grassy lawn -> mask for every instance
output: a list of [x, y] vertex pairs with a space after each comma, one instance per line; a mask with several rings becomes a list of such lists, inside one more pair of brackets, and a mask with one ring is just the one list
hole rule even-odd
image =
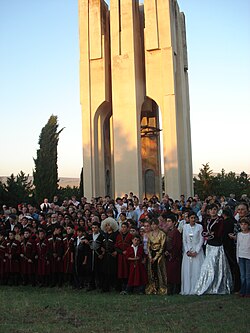
[[246, 333], [250, 332], [249, 314], [250, 304], [250, 299], [241, 299], [234, 295], [228, 296], [164, 296], [131, 295], [123, 296], [116, 293], [102, 293], [79, 291], [74, 291], [69, 288], [46, 288], [42, 289], [29, 287], [10, 287], [0, 286], [0, 333], [55, 333], [126, 332], [149, 332], [153, 333], [162, 332], [190, 333], [209, 332], [213, 333], [220, 332], [242, 332]]

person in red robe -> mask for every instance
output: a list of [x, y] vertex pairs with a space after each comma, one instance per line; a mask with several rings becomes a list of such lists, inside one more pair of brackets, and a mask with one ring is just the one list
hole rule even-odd
[[182, 250], [182, 237], [175, 225], [176, 221], [176, 216], [172, 214], [167, 216], [166, 217], [166, 221], [167, 227], [165, 249], [166, 263], [167, 279], [167, 283], [168, 295], [178, 294], [180, 292], [181, 276], [181, 272]]
[[3, 231], [1, 231], [0, 234], [0, 285], [2, 284], [6, 284], [6, 252], [7, 246], [6, 248], [7, 243], [4, 236], [5, 236], [5, 232]]
[[128, 278], [129, 271], [128, 268], [128, 262], [126, 256], [127, 249], [131, 246], [133, 237], [131, 233], [129, 231], [129, 226], [127, 222], [123, 222], [121, 226], [121, 230], [119, 234], [117, 235], [115, 247], [117, 253], [118, 263], [118, 271], [117, 275], [120, 286], [119, 286], [121, 291], [123, 291], [126, 289]]
[[128, 261], [129, 265], [129, 271], [128, 282], [126, 290], [123, 294], [126, 294], [133, 291], [133, 289], [138, 289], [139, 293], [144, 293], [145, 291], [145, 287], [148, 281], [147, 276], [147, 274], [145, 266], [145, 257], [142, 244], [141, 246], [140, 243], [140, 236], [138, 235], [134, 235], [132, 241], [132, 245], [127, 249], [126, 253], [126, 257]]
[[63, 264], [64, 282], [68, 283], [73, 284], [73, 271], [74, 251], [74, 240], [75, 242], [74, 233], [74, 227], [72, 224], [68, 224], [66, 228], [67, 235], [63, 238], [64, 250], [63, 260]]
[[31, 236], [31, 230], [27, 227], [23, 232], [23, 240], [21, 241], [20, 248], [21, 246], [20, 253], [20, 271], [22, 279], [23, 285], [30, 283], [33, 285], [35, 284], [35, 253], [35, 243]]
[[41, 228], [38, 233], [38, 237], [36, 241], [35, 242], [36, 253], [35, 258], [37, 261], [37, 283], [38, 281], [40, 287], [43, 287], [48, 285], [49, 264], [48, 247], [49, 247], [48, 242], [46, 238], [46, 234], [45, 230]]
[[61, 234], [61, 229], [62, 229], [60, 225], [55, 224], [53, 230], [53, 234], [48, 240], [49, 246], [48, 251], [50, 263], [50, 286], [53, 287], [57, 285], [61, 288], [63, 281], [63, 263], [64, 245]]
[[20, 268], [19, 270], [20, 252], [20, 243], [19, 241], [15, 239], [15, 232], [13, 231], [9, 231], [8, 236], [8, 238], [6, 246], [6, 255], [7, 259], [6, 262], [6, 269], [8, 277], [8, 281], [9, 285], [18, 285], [19, 281], [19, 274]]

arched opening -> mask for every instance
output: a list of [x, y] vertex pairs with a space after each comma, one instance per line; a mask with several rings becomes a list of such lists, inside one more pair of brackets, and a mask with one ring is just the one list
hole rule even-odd
[[112, 167], [111, 144], [111, 139], [110, 118], [112, 114], [111, 104], [107, 102], [103, 102], [98, 108], [95, 115], [94, 130], [94, 144], [95, 150], [94, 154], [95, 158], [95, 162], [94, 166], [95, 170], [95, 194], [104, 196], [105, 195], [112, 195]]
[[141, 150], [142, 164], [143, 190], [144, 196], [149, 197], [154, 195], [161, 196], [161, 162], [160, 133], [159, 108], [157, 103], [153, 100], [148, 97], [146, 97], [142, 106], [141, 113]]
[[110, 125], [110, 121], [111, 113], [109, 113], [106, 117], [103, 124], [103, 134], [104, 154], [104, 160], [105, 180], [105, 195], [106, 195], [112, 196], [112, 176], [111, 178], [112, 173], [111, 171], [112, 165], [111, 146], [111, 140]]

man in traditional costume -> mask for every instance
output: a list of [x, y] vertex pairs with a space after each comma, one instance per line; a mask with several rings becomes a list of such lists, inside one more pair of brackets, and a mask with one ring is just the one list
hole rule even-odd
[[9, 285], [18, 285], [19, 281], [19, 274], [20, 270], [19, 266], [20, 260], [20, 243], [19, 241], [15, 239], [15, 232], [13, 231], [9, 231], [8, 236], [8, 238], [6, 246], [6, 259], [7, 257], [6, 264], [6, 269], [8, 277], [8, 281]]
[[53, 287], [58, 284], [59, 287], [61, 287], [63, 282], [63, 262], [64, 246], [61, 234], [61, 229], [62, 229], [60, 225], [55, 224], [53, 227], [53, 235], [49, 238], [48, 239], [49, 246], [48, 251], [50, 263], [50, 283], [51, 287]]
[[131, 246], [133, 237], [131, 233], [129, 231], [129, 227], [128, 223], [124, 222], [123, 222], [121, 226], [121, 230], [117, 236], [116, 241], [115, 247], [116, 249], [118, 260], [118, 270], [117, 275], [120, 289], [123, 291], [126, 289], [128, 277], [128, 263], [126, 257], [126, 253], [127, 249]]
[[117, 285], [117, 254], [115, 246], [117, 235], [118, 225], [114, 218], [109, 217], [102, 221], [101, 228], [104, 233], [104, 237], [102, 246], [105, 252], [103, 259], [103, 281], [102, 290], [105, 292], [109, 291], [111, 288], [115, 288]]
[[67, 235], [63, 238], [64, 249], [63, 262], [63, 264], [64, 282], [71, 283], [73, 282], [73, 274], [74, 244], [74, 228], [73, 224], [69, 223], [66, 228]]
[[6, 284], [6, 258], [7, 242], [5, 239], [5, 233], [4, 231], [0, 231], [0, 284]]
[[182, 249], [182, 239], [181, 234], [176, 227], [176, 216], [173, 214], [171, 214], [166, 217], [167, 228], [166, 237], [165, 255], [166, 257], [166, 267], [168, 283], [168, 295], [178, 294], [180, 292], [181, 276], [181, 271]]
[[37, 261], [37, 280], [39, 284], [40, 287], [48, 286], [49, 265], [49, 261], [48, 248], [49, 248], [48, 241], [46, 237], [46, 235], [45, 230], [41, 229], [39, 229], [38, 237], [36, 241], [35, 242], [36, 254], [35, 258]]
[[88, 243], [89, 247], [88, 258], [90, 269], [90, 278], [89, 287], [86, 291], [91, 291], [97, 288], [101, 288], [102, 286], [102, 262], [104, 254], [104, 249], [102, 248], [103, 242], [103, 236], [100, 232], [100, 230], [99, 223], [95, 222], [93, 222], [92, 227], [92, 231], [91, 235], [88, 236]]
[[31, 236], [31, 230], [27, 227], [23, 232], [23, 239], [20, 244], [20, 271], [22, 279], [23, 284], [25, 285], [29, 283], [31, 283], [34, 287], [35, 283], [35, 254], [36, 250], [35, 243]]
[[88, 248], [86, 242], [83, 241], [86, 240], [86, 236], [85, 230], [83, 227], [79, 227], [77, 231], [77, 236], [74, 241], [74, 266], [73, 270], [74, 280], [74, 286], [76, 289], [80, 289], [84, 287], [87, 282], [88, 275], [87, 268], [87, 260]]

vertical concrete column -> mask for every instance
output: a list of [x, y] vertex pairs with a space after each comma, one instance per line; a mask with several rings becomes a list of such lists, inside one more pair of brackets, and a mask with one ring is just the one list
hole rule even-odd
[[140, 141], [140, 111], [144, 98], [144, 84], [141, 79], [142, 75], [141, 61], [139, 61], [141, 44], [140, 36], [139, 5], [137, 0], [110, 0], [110, 24], [111, 46], [111, 62], [112, 84], [113, 125], [113, 137], [114, 169], [115, 195], [121, 195], [127, 192], [131, 191], [140, 196], [142, 193], [142, 187]]
[[[164, 168], [166, 191], [172, 198], [178, 198], [183, 188], [188, 193], [187, 184], [187, 170], [185, 164], [190, 164], [190, 158], [185, 154], [183, 160], [183, 152], [187, 150], [187, 142], [191, 142], [187, 136], [191, 134], [186, 131], [182, 133], [181, 128], [186, 128], [187, 114], [187, 109], [186, 96], [187, 90], [185, 78], [181, 71], [184, 73], [184, 68], [183, 57], [178, 59], [178, 67], [176, 63], [178, 55], [177, 46], [179, 42], [176, 32], [176, 26], [178, 26], [178, 11], [176, 11], [177, 0], [144, 0], [145, 16], [145, 56], [146, 78], [146, 95], [158, 102], [162, 116]], [[183, 69], [177, 70], [179, 65]]]
[[[145, 16], [145, 56], [146, 78], [146, 95], [158, 102], [162, 116], [163, 143], [164, 165], [164, 170], [166, 190], [172, 197], [178, 197], [180, 188], [179, 169], [179, 164], [177, 148], [177, 142], [176, 107], [175, 90], [174, 65], [171, 30], [170, 14], [169, 1], [161, 0], [156, 0], [152, 2], [151, 0], [144, 0]], [[156, 32], [154, 34], [150, 33], [150, 29]], [[156, 17], [156, 20], [152, 21], [152, 17]]]
[[186, 30], [185, 17], [184, 13], [180, 13], [180, 25], [181, 35], [180, 37], [182, 41], [182, 50], [184, 69], [184, 73], [183, 84], [184, 88], [185, 108], [185, 120], [184, 122], [186, 126], [186, 162], [187, 160], [186, 167], [186, 179], [185, 177], [186, 183], [186, 192], [187, 196], [191, 196], [194, 194], [193, 187], [193, 176], [192, 155], [191, 134], [190, 111], [189, 89], [188, 68], [187, 42], [186, 39]]
[[180, 186], [180, 192], [189, 196], [193, 194], [192, 169], [191, 135], [190, 124], [189, 88], [188, 85], [188, 71], [186, 38], [185, 19], [184, 14], [179, 11], [178, 3], [176, 1], [172, 1], [171, 12], [171, 16], [175, 18], [176, 23], [172, 31], [174, 46], [173, 44], [175, 61], [175, 85], [177, 108], [177, 125], [178, 147], [179, 164]]
[[110, 69], [109, 34], [109, 14], [108, 7], [104, 0], [79, 0], [79, 20], [80, 42], [80, 88], [82, 112], [83, 154], [84, 188], [85, 195], [89, 198], [100, 194], [104, 195], [105, 188], [104, 153], [101, 142], [103, 131], [102, 125], [103, 119], [107, 114], [107, 106], [106, 102], [111, 104]]
[[93, 163], [92, 139], [91, 132], [92, 134], [91, 109], [91, 95], [90, 93], [91, 89], [89, 61], [89, 12], [88, 1], [79, 0], [79, 26], [80, 48], [80, 101], [82, 109], [82, 133], [83, 155], [83, 167], [84, 189], [84, 193], [86, 197], [91, 197], [93, 192]]

